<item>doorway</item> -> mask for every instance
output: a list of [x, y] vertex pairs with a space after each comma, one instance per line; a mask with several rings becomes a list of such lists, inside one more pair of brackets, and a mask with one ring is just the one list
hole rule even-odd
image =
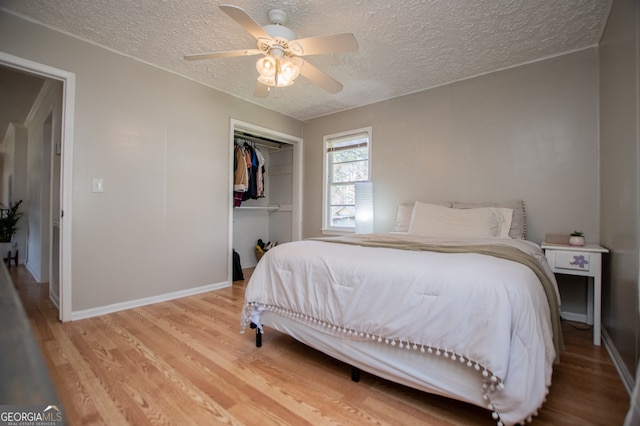
[[75, 74], [5, 53], [0, 51], [0, 65], [19, 71], [62, 82], [62, 103], [60, 115], [60, 140], [57, 141], [52, 132], [48, 131], [48, 118], [42, 128], [42, 146], [48, 145], [40, 154], [50, 159], [59, 154], [59, 164], [50, 161], [45, 169], [52, 175], [56, 175], [47, 189], [38, 193], [38, 202], [47, 204], [51, 207], [39, 210], [51, 212], [57, 205], [56, 218], [52, 218], [50, 213], [46, 218], [40, 216], [40, 224], [47, 227], [47, 231], [40, 234], [46, 236], [40, 240], [41, 248], [46, 244], [47, 257], [46, 262], [47, 277], [51, 281], [55, 281], [55, 290], [59, 290], [58, 294], [50, 296], [59, 308], [59, 318], [62, 322], [71, 320], [71, 269], [72, 265], [71, 252], [71, 197], [73, 145], [73, 126], [75, 91]]

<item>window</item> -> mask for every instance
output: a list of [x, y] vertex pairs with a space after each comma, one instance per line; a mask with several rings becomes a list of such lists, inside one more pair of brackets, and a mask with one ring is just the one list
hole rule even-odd
[[325, 177], [323, 221], [325, 231], [355, 232], [355, 190], [356, 182], [370, 181], [370, 168], [371, 128], [366, 128], [343, 133], [325, 136], [324, 141], [324, 150], [325, 154], [324, 167]]

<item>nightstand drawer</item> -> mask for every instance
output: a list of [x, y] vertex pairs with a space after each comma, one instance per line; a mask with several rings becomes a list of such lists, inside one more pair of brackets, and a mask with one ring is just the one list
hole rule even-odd
[[557, 251], [555, 254], [555, 265], [551, 265], [557, 269], [565, 269], [586, 271], [590, 271], [591, 264], [590, 253], [583, 252], [561, 251]]

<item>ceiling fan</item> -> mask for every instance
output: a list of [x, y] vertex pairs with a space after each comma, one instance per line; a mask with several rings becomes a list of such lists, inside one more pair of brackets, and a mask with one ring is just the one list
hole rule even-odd
[[251, 17], [245, 10], [236, 6], [223, 4], [219, 6], [221, 10], [231, 17], [256, 39], [256, 49], [249, 49], [184, 55], [186, 60], [199, 60], [243, 56], [264, 55], [257, 61], [256, 66], [260, 73], [253, 96], [260, 97], [267, 96], [272, 87], [283, 87], [291, 85], [297, 77], [301, 75], [328, 92], [334, 94], [342, 91], [343, 85], [339, 82], [307, 61], [302, 59], [302, 57], [320, 54], [358, 51], [358, 43], [353, 34], [347, 33], [296, 39], [294, 32], [283, 25], [287, 19], [287, 13], [280, 9], [272, 9], [267, 13], [271, 24], [262, 26]]

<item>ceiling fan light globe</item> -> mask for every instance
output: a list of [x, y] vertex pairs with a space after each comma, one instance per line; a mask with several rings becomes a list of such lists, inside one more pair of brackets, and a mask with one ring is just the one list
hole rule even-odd
[[256, 67], [260, 75], [266, 78], [271, 78], [275, 75], [277, 67], [276, 61], [273, 57], [269, 56], [265, 56], [259, 59], [256, 63]]
[[289, 86], [293, 84], [293, 80], [286, 80], [279, 78], [278, 77], [277, 86], [276, 83], [275, 77], [273, 77], [267, 78], [259, 75], [258, 80], [259, 82], [270, 87], [285, 87]]
[[277, 87], [286, 87], [291, 85], [295, 82], [292, 80], [287, 80], [279, 78], [278, 80]]
[[276, 85], [274, 76], [268, 77], [266, 77], [262, 75], [261, 74], [258, 78], [258, 81], [261, 83], [270, 87], [274, 87]]
[[279, 84], [281, 79], [283, 82], [290, 82], [288, 85], [292, 83], [300, 74], [300, 67], [296, 64], [288, 60], [280, 61], [280, 68], [278, 74]]

